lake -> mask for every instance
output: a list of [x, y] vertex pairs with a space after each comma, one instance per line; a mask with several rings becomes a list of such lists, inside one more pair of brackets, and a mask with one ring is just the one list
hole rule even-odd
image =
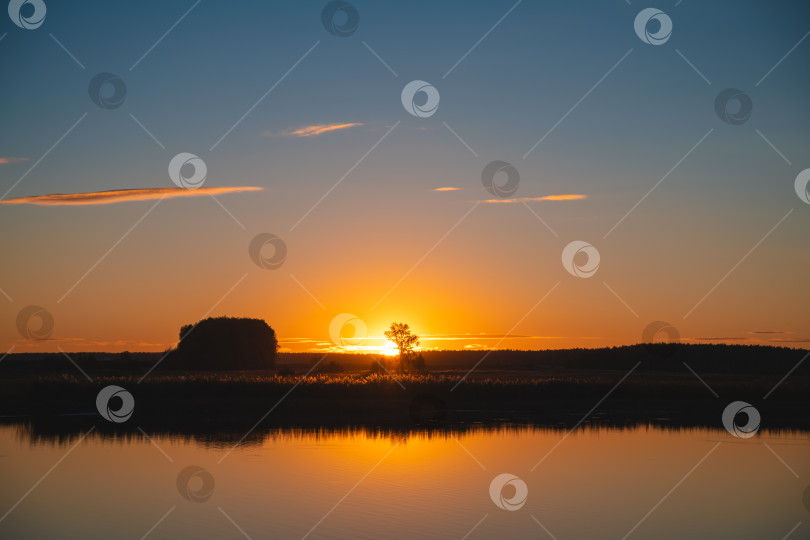
[[565, 430], [501, 427], [454, 431], [383, 433], [366, 430], [273, 430], [243, 446], [178, 436], [144, 434], [112, 437], [93, 431], [88, 435], [37, 438], [18, 425], [0, 425], [0, 516], [0, 537], [12, 539], [209, 538], [338, 539], [490, 538], [623, 539], [810, 539], [810, 432], [762, 432], [750, 439], [736, 438], [724, 431], [694, 428], [669, 430], [661, 427], [581, 428], [567, 436]]

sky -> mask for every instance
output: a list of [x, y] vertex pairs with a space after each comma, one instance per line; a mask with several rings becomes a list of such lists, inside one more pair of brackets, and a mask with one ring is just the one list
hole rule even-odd
[[275, 328], [283, 351], [378, 350], [391, 321], [408, 322], [426, 348], [452, 349], [601, 347], [637, 343], [664, 323], [686, 342], [749, 343], [805, 347], [810, 343], [808, 268], [810, 207], [797, 193], [796, 178], [810, 166], [810, 70], [810, 4], [790, 1], [534, 2], [262, 2], [186, 1], [123, 3], [47, 1], [44, 21], [29, 3], [18, 18], [0, 16], [0, 254], [0, 347], [4, 351], [161, 351], [176, 344], [180, 327], [208, 316], [259, 317]]

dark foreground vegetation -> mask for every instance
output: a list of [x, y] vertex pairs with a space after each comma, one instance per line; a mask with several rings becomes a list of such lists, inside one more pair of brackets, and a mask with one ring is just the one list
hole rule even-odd
[[[280, 354], [275, 370], [210, 371], [187, 373], [157, 369], [138, 382], [161, 356], [132, 354], [126, 358], [71, 355], [78, 367], [62, 356], [9, 355], [0, 366], [0, 416], [23, 427], [32, 439], [55, 441], [77, 436], [94, 427], [96, 434], [141, 437], [141, 432], [173, 434], [221, 444], [249, 443], [279, 429], [326, 430], [369, 429], [395, 433], [416, 430], [465, 430], [491, 426], [520, 425], [569, 429], [580, 425], [698, 427], [722, 428], [721, 414], [731, 401], [744, 400], [760, 410], [763, 429], [810, 430], [810, 362], [801, 362], [809, 351], [766, 347], [702, 345], [642, 345], [608, 349], [552, 351], [495, 351], [484, 358], [485, 352], [423, 352], [429, 371], [401, 373], [383, 370], [372, 355], [344, 355]], [[135, 411], [128, 421], [118, 424], [106, 421], [94, 410], [98, 390], [110, 384], [121, 386], [134, 395]]]

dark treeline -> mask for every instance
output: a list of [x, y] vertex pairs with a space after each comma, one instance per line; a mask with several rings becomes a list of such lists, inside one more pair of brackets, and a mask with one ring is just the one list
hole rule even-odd
[[[475, 373], [498, 371], [543, 373], [574, 372], [627, 371], [640, 361], [637, 371], [681, 373], [686, 369], [684, 363], [700, 374], [725, 374], [731, 376], [760, 375], [785, 375], [808, 351], [803, 349], [750, 345], [683, 344], [639, 344], [637, 345], [594, 349], [463, 351], [421, 351], [427, 371], [467, 370], [478, 364]], [[189, 344], [170, 352], [162, 362], [158, 372], [261, 369], [281, 371], [285, 374], [302, 374], [318, 361], [318, 367], [314, 372], [338, 373], [342, 371], [375, 370], [380, 368], [376, 361], [393, 365], [391, 359], [372, 354], [320, 353], [274, 353], [275, 334], [270, 327], [257, 325], [254, 331], [267, 346], [250, 346], [251, 341], [239, 339], [239, 332], [213, 343], [206, 332], [199, 332], [200, 339], [193, 339], [200, 328], [195, 329], [183, 342]], [[112, 374], [116, 373], [143, 374], [163, 357], [165, 353], [70, 353], [71, 359], [88, 373]], [[0, 367], [5, 375], [31, 375], [61, 373], [76, 374], [76, 367], [62, 353], [12, 353], [5, 358]], [[810, 376], [810, 360], [803, 363], [793, 372], [794, 376]]]
[[[786, 374], [808, 351], [804, 349], [754, 345], [698, 344], [677, 344], [655, 343], [591, 349], [586, 348], [530, 351], [505, 349], [492, 351], [470, 350], [421, 350], [427, 370], [467, 370], [477, 365], [476, 372], [493, 371], [567, 372], [572, 371], [627, 371], [640, 361], [638, 371], [684, 372], [684, 362], [697, 372], [736, 375], [761, 375]], [[326, 357], [352, 370], [368, 368], [380, 356], [367, 354], [331, 354]], [[315, 353], [279, 353], [279, 364], [294, 365], [300, 369], [319, 360], [323, 355]], [[794, 375], [810, 375], [810, 361], [798, 367]]]

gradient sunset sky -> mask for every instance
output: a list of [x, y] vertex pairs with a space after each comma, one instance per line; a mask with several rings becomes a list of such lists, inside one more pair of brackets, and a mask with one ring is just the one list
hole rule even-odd
[[[351, 36], [334, 36], [321, 24], [325, 2], [47, 2], [47, 17], [39, 29], [21, 29], [3, 14], [0, 23], [0, 194], [1, 253], [0, 340], [2, 351], [161, 351], [175, 344], [180, 326], [211, 315], [262, 317], [276, 330], [284, 351], [331, 350], [330, 321], [345, 312], [365, 321], [373, 348], [391, 321], [408, 322], [427, 348], [528, 348], [596, 347], [637, 343], [652, 321], [668, 321], [689, 342], [769, 343], [802, 348], [809, 344], [810, 206], [797, 197], [793, 180], [810, 165], [810, 3], [792, 1], [609, 1], [353, 2], [360, 24]], [[178, 189], [167, 174], [170, 160], [182, 151], [197, 155], [208, 168], [203, 191]], [[662, 45], [646, 44], [634, 31], [635, 16], [646, 7], [660, 8], [673, 22], [672, 36]], [[412, 80], [428, 81], [441, 95], [436, 114], [420, 119], [403, 108], [401, 91]], [[563, 268], [562, 251], [571, 241], [586, 241], [600, 253], [599, 269], [589, 278], [576, 277]], [[742, 90], [753, 102], [752, 117], [738, 126], [724, 122], [715, 111], [715, 99], [726, 87]], [[115, 109], [100, 108], [87, 95], [91, 78], [106, 71], [126, 83], [124, 103]], [[249, 255], [249, 244], [260, 233], [272, 233], [286, 244], [287, 259], [276, 269], [260, 268]], [[516, 193], [501, 199], [484, 189], [481, 171], [498, 159], [520, 172]], [[26, 340], [17, 329], [18, 313], [31, 304], [50, 311], [55, 324], [49, 340]]]

